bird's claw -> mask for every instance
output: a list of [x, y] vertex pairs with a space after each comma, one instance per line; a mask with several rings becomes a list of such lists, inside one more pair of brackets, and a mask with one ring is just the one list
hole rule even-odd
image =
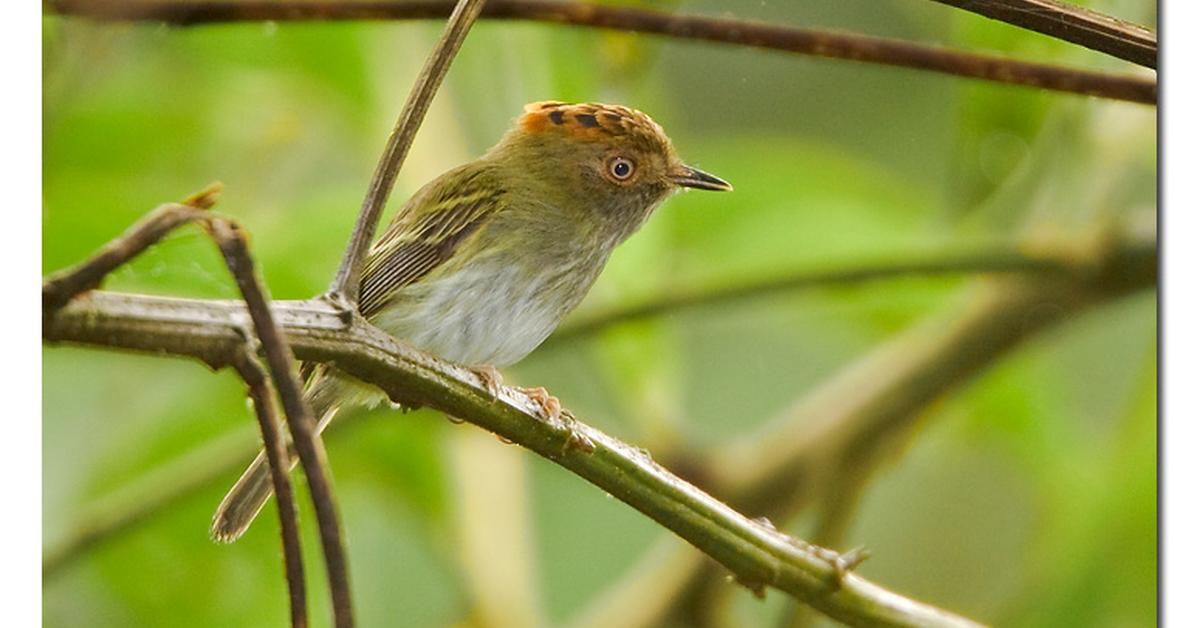
[[533, 388], [517, 388], [538, 405], [540, 417], [548, 422], [558, 422], [562, 416], [562, 408], [561, 404], [557, 398], [549, 394], [547, 390], [543, 387], [537, 387]]
[[467, 367], [468, 369], [480, 379], [483, 386], [487, 390], [493, 401], [498, 400], [503, 384], [503, 378], [501, 374], [495, 367], [483, 365]]

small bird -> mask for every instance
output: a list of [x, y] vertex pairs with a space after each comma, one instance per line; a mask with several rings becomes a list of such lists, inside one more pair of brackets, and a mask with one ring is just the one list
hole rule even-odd
[[[584, 297], [615, 247], [635, 232], [663, 200], [682, 188], [722, 191], [733, 189], [726, 181], [682, 163], [661, 127], [648, 116], [626, 106], [548, 101], [528, 104], [512, 129], [482, 157], [442, 174], [415, 193], [372, 246], [364, 266], [358, 305], [363, 316], [381, 330], [415, 347], [474, 370], [494, 393], [500, 384], [496, 367], [512, 365], [534, 350]], [[243, 534], [273, 492], [266, 456], [261, 452], [219, 505], [209, 532], [216, 541], [232, 542]], [[310, 366], [305, 395], [322, 431], [341, 408], [378, 403], [383, 393], [324, 366]], [[558, 415], [559, 403], [541, 389], [526, 390], [550, 417]]]

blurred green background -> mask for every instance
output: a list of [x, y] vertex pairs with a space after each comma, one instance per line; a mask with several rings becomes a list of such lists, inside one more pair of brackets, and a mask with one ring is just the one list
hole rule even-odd
[[[471, 33], [417, 139], [394, 195], [393, 209], [423, 182], [487, 149], [529, 100], [603, 100], [638, 107], [664, 125], [683, 158], [736, 184], [731, 195], [682, 194], [668, 202], [638, 235], [618, 251], [579, 314], [674, 293], [682, 287], [736, 285], [754, 278], [1032, 237], [1072, 238], [1115, 218], [1154, 211], [1156, 203], [1156, 109], [937, 75], [716, 45], [537, 24], [482, 22]], [[77, 262], [153, 207], [220, 179], [227, 186], [218, 210], [242, 222], [274, 298], [304, 298], [327, 287], [388, 130], [441, 26], [435, 23], [246, 24], [175, 29], [152, 25], [105, 25], [47, 16], [44, 20], [43, 273]], [[858, 571], [887, 587], [985, 622], [1019, 626], [1151, 626], [1156, 622], [1156, 294], [1144, 290], [1038, 335], [927, 410], [917, 432], [876, 471], [839, 549], [865, 544], [874, 554]], [[428, 412], [378, 410], [329, 436], [329, 450], [347, 536], [356, 609], [364, 626], [566, 625], [595, 610], [648, 551], [680, 544], [633, 510], [541, 458]], [[954, 310], [974, 281], [966, 277], [906, 279], [815, 289], [681, 312], [546, 346], [507, 373], [508, 382], [545, 386], [585, 420], [664, 459], [698, 459], [760, 426], [873, 347], [928, 316]], [[162, 478], [204, 474], [214, 450], [227, 458], [253, 446], [257, 432], [237, 378], [187, 361], [50, 346], [43, 353], [43, 545], [48, 557], [103, 512], [162, 490]], [[215, 546], [205, 534], [211, 512], [239, 470], [228, 464], [219, 477], [57, 568], [44, 579], [43, 615], [48, 626], [284, 626], [287, 608], [274, 507], [235, 546]], [[880, 34], [1103, 70], [1129, 70], [1116, 60], [926, 1], [773, 0], [753, 3], [678, 2], [670, 9]], [[107, 289], [221, 298], [238, 296], [209, 241], [185, 229], [113, 274]], [[726, 582], [706, 619], [714, 625], [788, 625], [794, 606], [777, 591], [762, 601]], [[301, 509], [313, 620], [324, 626], [328, 604], [311, 510]], [[1080, 3], [1154, 28], [1157, 15], [1152, 0], [1096, 0]], [[693, 620], [645, 609], [650, 625], [686, 625]], [[805, 537], [813, 520], [775, 523]], [[630, 625], [632, 618], [613, 613], [611, 625]]]

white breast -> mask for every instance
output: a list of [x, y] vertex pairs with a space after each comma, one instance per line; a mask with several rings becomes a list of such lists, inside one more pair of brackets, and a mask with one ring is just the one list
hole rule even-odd
[[[575, 304], [548, 296], [547, 283], [552, 277], [533, 277], [513, 266], [488, 264], [486, 269], [467, 267], [450, 276], [407, 287], [397, 301], [374, 317], [373, 323], [390, 334], [428, 352], [461, 364], [503, 366], [517, 362], [539, 345], [555, 328], [563, 317]], [[583, 285], [580, 295], [587, 290]]]

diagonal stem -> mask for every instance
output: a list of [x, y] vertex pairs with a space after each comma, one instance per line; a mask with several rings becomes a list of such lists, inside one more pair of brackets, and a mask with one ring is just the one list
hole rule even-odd
[[264, 371], [248, 350], [235, 353], [232, 365], [246, 383], [259, 424], [270, 469], [279, 514], [286, 576], [289, 592], [291, 623], [294, 628], [304, 628], [308, 626], [304, 572], [294, 496], [289, 475], [287, 446], [280, 429], [280, 425]]
[[400, 169], [433, 98], [470, 29], [479, 15], [485, 0], [459, 0], [455, 5], [442, 36], [427, 60], [390, 136], [371, 181], [348, 245], [330, 290], [330, 295], [334, 302], [352, 309], [357, 305], [361, 271], [366, 255]]
[[1158, 47], [1156, 34], [1148, 29], [1095, 11], [1056, 0], [932, 0], [940, 3], [955, 7], [1072, 43], [1150, 68], [1157, 68]]
[[316, 432], [316, 424], [301, 390], [292, 353], [280, 329], [275, 322], [266, 298], [256, 276], [243, 234], [234, 223], [221, 219], [211, 219], [208, 226], [242, 294], [257, 337], [261, 344], [272, 379], [285, 411], [294, 446], [303, 468], [318, 521], [332, 600], [335, 625], [339, 628], [349, 628], [354, 625], [344, 546], [330, 479], [327, 474], [328, 465], [323, 444]]
[[[830, 552], [784, 535], [747, 518], [658, 465], [643, 452], [576, 420], [548, 421], [540, 418], [538, 403], [521, 392], [505, 388], [494, 397], [478, 379], [462, 369], [404, 346], [356, 316], [347, 328], [339, 312], [324, 301], [276, 302], [272, 308], [287, 335], [288, 344], [305, 360], [336, 363], [342, 372], [377, 386], [399, 403], [409, 406], [426, 406], [470, 422], [519, 444], [569, 470], [660, 523], [732, 571], [739, 581], [756, 588], [772, 586], [816, 607], [828, 615], [850, 623], [911, 626], [966, 626], [975, 624], [934, 607], [899, 596], [856, 575], [840, 573]], [[246, 313], [246, 303], [161, 298], [98, 292], [72, 303], [57, 314], [43, 332], [46, 341], [190, 356], [208, 362], [245, 342], [235, 322]]]
[[[801, 397], [795, 406], [756, 432], [703, 455], [695, 473], [715, 495], [726, 497], [738, 511], [786, 523], [848, 476], [869, 472], [889, 446], [913, 431], [923, 408], [970, 380], [1015, 347], [1049, 327], [1138, 290], [1153, 289], [1157, 279], [1155, 243], [1132, 235], [1098, 239], [1083, 251], [1073, 273], [996, 278], [980, 282], [963, 306], [925, 319], [867, 354]], [[639, 566], [602, 605], [589, 609], [574, 626], [627, 625], [628, 609], [640, 609], [663, 597], [677, 601], [638, 625], [653, 625], [695, 615], [693, 606], [709, 604], [713, 585], [723, 576], [722, 572], [698, 561], [681, 566], [678, 552]]]

